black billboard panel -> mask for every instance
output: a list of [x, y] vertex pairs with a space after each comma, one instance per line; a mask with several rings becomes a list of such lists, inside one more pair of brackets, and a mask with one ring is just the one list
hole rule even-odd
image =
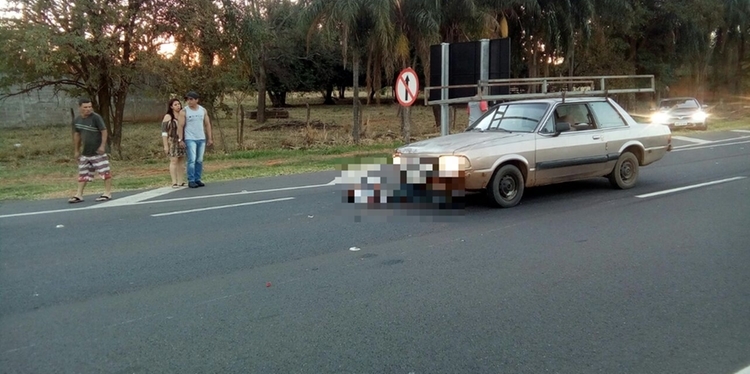
[[[481, 73], [481, 41], [472, 41], [471, 42], [453, 43], [449, 45], [449, 80], [448, 85], [474, 85], [474, 87], [449, 89], [448, 95], [450, 99], [474, 96], [477, 92], [476, 85], [480, 79]], [[510, 38], [503, 39], [494, 39], [489, 41], [489, 54], [488, 58], [489, 68], [488, 75], [489, 79], [510, 79]], [[430, 86], [441, 86], [442, 46], [438, 44], [430, 46]], [[489, 93], [494, 95], [508, 93], [508, 87], [492, 87]], [[438, 100], [442, 97], [440, 90], [431, 90], [428, 100]]]

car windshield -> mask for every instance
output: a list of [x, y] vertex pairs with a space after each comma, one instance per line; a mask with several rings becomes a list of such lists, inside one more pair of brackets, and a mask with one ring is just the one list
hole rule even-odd
[[533, 132], [541, 121], [548, 109], [549, 105], [545, 103], [512, 103], [508, 104], [503, 104], [492, 108], [466, 130], [471, 131], [494, 131], [517, 132]]
[[660, 104], [660, 109], [697, 109], [700, 107], [694, 99], [674, 99], [672, 100], [662, 100]]

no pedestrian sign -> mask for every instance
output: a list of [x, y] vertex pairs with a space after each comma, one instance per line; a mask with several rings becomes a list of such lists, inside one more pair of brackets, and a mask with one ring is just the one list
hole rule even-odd
[[404, 106], [411, 106], [417, 99], [419, 91], [419, 82], [415, 71], [409, 67], [400, 72], [396, 84], [395, 91], [396, 97], [399, 103]]

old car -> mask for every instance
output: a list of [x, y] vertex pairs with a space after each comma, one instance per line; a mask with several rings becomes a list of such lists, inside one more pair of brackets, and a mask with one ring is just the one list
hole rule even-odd
[[654, 112], [651, 117], [653, 123], [669, 126], [671, 129], [680, 128], [692, 128], [702, 130], [707, 130], [707, 119], [708, 115], [705, 110], [708, 106], [699, 104], [699, 101], [692, 97], [678, 97], [676, 98], [667, 98], [659, 100], [658, 108], [653, 108]]
[[400, 183], [417, 183], [431, 185], [427, 190], [446, 191], [445, 196], [462, 196], [463, 192], [485, 192], [496, 206], [507, 208], [519, 204], [526, 188], [605, 176], [616, 189], [627, 189], [635, 186], [639, 175], [639, 168], [660, 160], [671, 148], [671, 131], [667, 126], [637, 123], [623, 108], [609, 97], [592, 97], [531, 99], [512, 101], [495, 105], [463, 132], [415, 142], [398, 148], [393, 155], [393, 165], [419, 165], [406, 169], [417, 170], [416, 176], [408, 180], [401, 179]]

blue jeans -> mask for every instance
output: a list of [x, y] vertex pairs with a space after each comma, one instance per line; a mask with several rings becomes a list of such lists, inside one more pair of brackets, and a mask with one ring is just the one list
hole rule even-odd
[[193, 182], [200, 181], [202, 176], [203, 163], [203, 159], [205, 151], [206, 141], [204, 140], [192, 140], [186, 139], [185, 142], [186, 146], [187, 160], [187, 176], [188, 182]]

